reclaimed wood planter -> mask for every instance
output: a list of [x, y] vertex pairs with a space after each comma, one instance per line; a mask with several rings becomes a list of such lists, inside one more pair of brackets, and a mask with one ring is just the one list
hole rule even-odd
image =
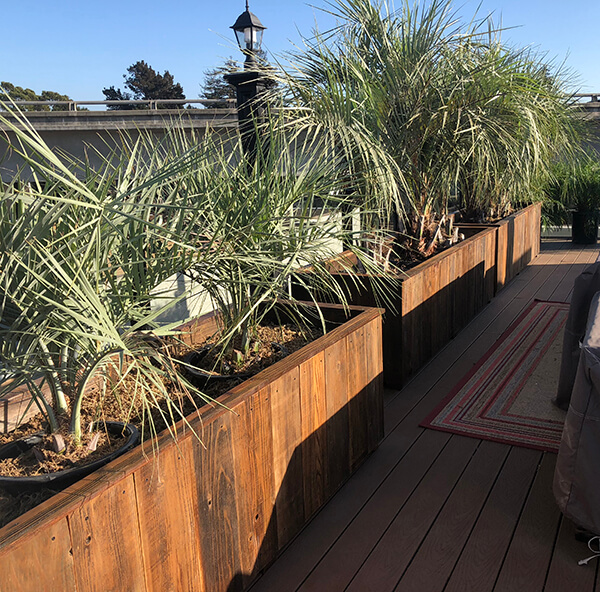
[[[383, 335], [384, 380], [387, 386], [399, 388], [446, 344], [490, 301], [494, 294], [496, 275], [496, 246], [497, 230], [493, 228], [481, 229], [465, 240], [449, 248], [402, 274], [400, 288], [393, 298], [393, 311], [389, 310], [384, 314]], [[376, 306], [376, 299], [368, 276], [362, 276], [363, 287], [356, 287], [341, 270], [337, 279], [345, 288], [352, 303], [367, 306]], [[353, 263], [351, 253], [345, 252], [330, 261], [333, 270], [337, 264], [341, 268]], [[306, 292], [301, 286], [294, 286], [297, 298], [305, 298]]]
[[541, 237], [541, 203], [535, 203], [493, 224], [459, 224], [461, 231], [467, 234], [487, 228], [495, 228], [497, 233], [496, 278], [496, 285], [495, 294], [499, 291], [529, 264], [540, 253]]
[[[158, 437], [159, 451], [155, 458], [149, 442], [119, 458], [0, 529], [0, 590], [38, 591], [43, 590], [118, 590], [137, 591], [196, 590], [213, 592], [243, 590], [268, 565], [376, 447], [383, 436], [381, 328], [381, 310], [354, 307], [350, 320], [223, 395], [219, 401], [228, 408], [206, 406], [201, 410], [202, 420], [190, 416], [190, 422], [202, 437], [203, 445], [179, 424], [177, 444], [165, 432]], [[190, 344], [215, 331], [214, 316], [188, 325]], [[341, 306], [323, 309], [328, 319], [338, 322], [342, 316]]]

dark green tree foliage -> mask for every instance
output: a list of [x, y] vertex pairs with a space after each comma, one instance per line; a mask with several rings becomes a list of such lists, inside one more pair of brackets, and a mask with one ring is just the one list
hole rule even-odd
[[[204, 71], [204, 82], [201, 86], [202, 91], [199, 95], [200, 98], [221, 100], [224, 102], [209, 105], [208, 108], [226, 108], [231, 106], [224, 99], [236, 99], [236, 91], [235, 86], [226, 82], [224, 75], [233, 72], [239, 71], [244, 67], [230, 56], [220, 67]], [[273, 69], [268, 61], [266, 52], [263, 50], [258, 50], [256, 58], [256, 67], [263, 74], [266, 84], [266, 88], [270, 90], [277, 87], [277, 83], [272, 75]]]
[[[127, 69], [127, 74], [124, 75], [126, 91], [111, 86], [102, 90], [106, 100], [143, 100], [166, 99], [185, 99], [182, 86], [174, 81], [173, 77], [167, 70], [162, 75], [158, 73], [144, 61], [138, 61]], [[145, 105], [113, 105], [108, 109], [120, 109], [149, 108]], [[159, 108], [180, 108], [183, 106], [166, 104], [159, 104]]]
[[[56, 92], [45, 90], [39, 95], [29, 88], [23, 88], [2, 80], [0, 83], [0, 100], [7, 101], [9, 98], [16, 102], [23, 101], [67, 101], [72, 100], [66, 95], [62, 95]], [[24, 111], [61, 111], [68, 110], [68, 105], [24, 105], [20, 108]]]
[[198, 97], [205, 99], [212, 99], [222, 101], [208, 106], [210, 108], [225, 108], [229, 106], [225, 99], [236, 99], [236, 91], [234, 86], [226, 82], [224, 75], [236, 71], [240, 68], [233, 59], [229, 57], [222, 66], [212, 69], [206, 70], [204, 74], [204, 82], [201, 86], [201, 92]]

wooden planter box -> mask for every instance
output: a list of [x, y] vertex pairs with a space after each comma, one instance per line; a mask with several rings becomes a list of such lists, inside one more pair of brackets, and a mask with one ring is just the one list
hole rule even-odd
[[[496, 271], [495, 272], [497, 230], [493, 228], [481, 229], [470, 237], [409, 270], [402, 276], [400, 289], [393, 299], [393, 311], [389, 310], [384, 314], [383, 335], [384, 381], [387, 386], [399, 388], [446, 344], [490, 301], [494, 294]], [[350, 302], [364, 306], [376, 306], [376, 299], [367, 276], [361, 277], [366, 288], [358, 289], [341, 270], [337, 278], [350, 294]], [[350, 252], [345, 252], [331, 261], [333, 270], [337, 264], [341, 269], [353, 261]], [[306, 298], [306, 291], [301, 286], [294, 286], [296, 298]]]
[[[243, 590], [268, 565], [381, 441], [383, 433], [382, 390], [381, 309], [353, 308], [352, 318], [310, 344], [223, 395], [219, 401], [229, 408], [204, 406], [201, 419], [189, 418], [194, 428], [201, 434], [204, 446], [180, 425], [177, 444], [165, 432], [158, 437], [159, 453], [154, 459], [151, 443], [136, 448], [0, 529], [0, 590], [38, 591], [48, 590], [207, 591], [211, 592]], [[214, 316], [189, 325], [190, 343], [215, 330]], [[324, 311], [333, 321], [342, 317], [341, 307], [331, 306]]]
[[535, 203], [493, 224], [458, 224], [464, 233], [473, 232], [486, 228], [497, 228], [496, 281], [496, 294], [529, 264], [540, 253], [541, 235], [541, 203]]

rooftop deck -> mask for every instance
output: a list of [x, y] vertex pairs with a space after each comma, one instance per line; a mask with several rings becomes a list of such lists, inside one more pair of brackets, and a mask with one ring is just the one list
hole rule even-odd
[[541, 254], [487, 306], [487, 307], [401, 391], [386, 391], [385, 440], [370, 458], [254, 585], [251, 592], [338, 591], [410, 592], [563, 591], [591, 592], [600, 589], [598, 560], [580, 568], [576, 561], [590, 555], [586, 545], [574, 539], [574, 526], [561, 515], [553, 499], [551, 488], [556, 455], [425, 429], [418, 425], [533, 299], [569, 301], [575, 277], [598, 256], [598, 247], [574, 247], [567, 239], [544, 239]]

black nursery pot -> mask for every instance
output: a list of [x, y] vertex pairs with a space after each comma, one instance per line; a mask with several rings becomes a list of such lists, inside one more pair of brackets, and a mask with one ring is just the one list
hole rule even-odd
[[[121, 447], [104, 457], [88, 464], [50, 473], [32, 476], [0, 476], [0, 487], [9, 493], [20, 493], [25, 492], [32, 493], [46, 487], [61, 489], [86, 476], [126, 452], [139, 442], [139, 431], [134, 425], [109, 421], [104, 424], [108, 432], [114, 435], [124, 434], [126, 441]], [[35, 435], [3, 445], [0, 449], [0, 459], [15, 457], [36, 445], [39, 441]]]
[[598, 228], [600, 213], [597, 211], [573, 211], [572, 236], [572, 242], [575, 244], [594, 244], [597, 242]]

